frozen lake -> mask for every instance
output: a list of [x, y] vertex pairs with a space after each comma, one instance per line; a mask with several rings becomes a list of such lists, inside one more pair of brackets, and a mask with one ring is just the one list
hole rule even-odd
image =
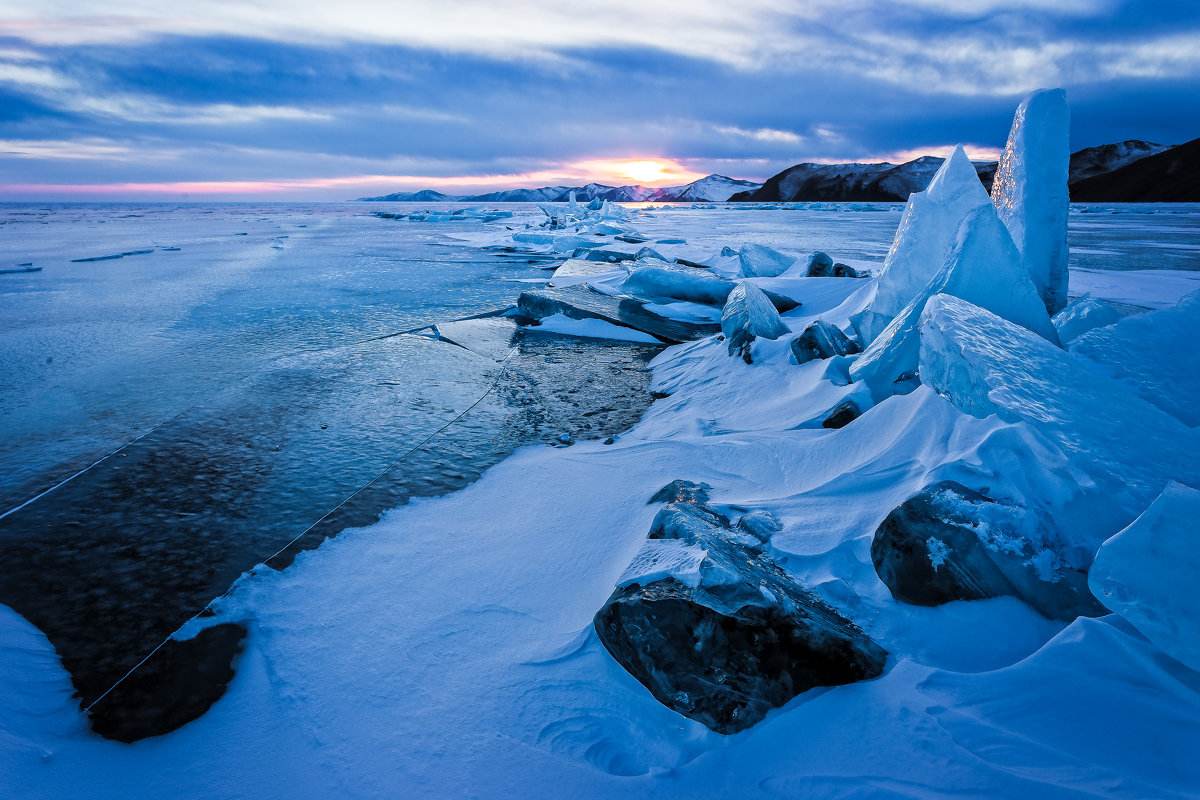
[[[0, 270], [32, 262], [41, 272], [0, 275], [0, 514], [0, 536], [6, 555], [0, 598], [48, 633], [87, 705], [161, 640], [241, 574], [320, 520], [298, 547], [308, 547], [348, 526], [372, 523], [380, 512], [412, 497], [453, 492], [522, 444], [607, 435], [629, 427], [649, 401], [643, 367], [657, 347], [540, 335], [520, 337], [506, 361], [403, 332], [504, 308], [528, 282], [536, 285], [560, 259], [476, 247], [504, 224], [395, 222], [367, 216], [381, 205], [0, 205]], [[892, 241], [901, 205], [767, 209], [736, 207], [662, 210], [638, 221], [649, 237], [679, 237], [702, 249], [749, 241], [799, 251], [824, 250], [843, 262], [877, 268]], [[1150, 269], [1197, 270], [1200, 251], [1200, 210], [1184, 206], [1076, 209], [1070, 220], [1073, 270]], [[21, 505], [126, 444], [120, 453], [29, 505]], [[383, 472], [386, 476], [328, 518], [339, 502]], [[518, 206], [512, 225], [542, 217], [534, 207]]]

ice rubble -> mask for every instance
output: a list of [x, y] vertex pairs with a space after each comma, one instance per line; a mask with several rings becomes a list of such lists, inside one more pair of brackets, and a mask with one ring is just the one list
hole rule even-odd
[[1200, 572], [1200, 491], [1172, 481], [1146, 511], [1122, 531], [1106, 541], [1097, 552], [1089, 576], [1089, 583], [1096, 597], [1106, 606], [1126, 619], [1165, 652], [1195, 670], [1200, 671], [1200, 603], [1197, 599], [1196, 577]]
[[1036, 287], [1048, 313], [1054, 315], [1067, 304], [1068, 272], [1067, 219], [1069, 200], [1067, 184], [1069, 164], [1069, 111], [1063, 89], [1037, 90], [1027, 96], [1017, 109], [1006, 145], [994, 178], [992, 197], [1022, 256], [1026, 270]]
[[[1200, 433], [1113, 382], [1090, 371], [1074, 357], [1027, 330], [959, 297], [941, 294], [927, 302], [920, 324], [919, 360], [921, 380], [967, 413], [980, 417], [995, 414], [1006, 420], [1027, 422], [1047, 436], [1099, 483], [1103, 491], [1130, 516], [1145, 507], [1168, 479], [1200, 484]], [[1080, 532], [1086, 537], [1107, 536], [1104, 531]]]
[[851, 379], [868, 383], [877, 401], [915, 385], [919, 347], [918, 325], [927, 300], [938, 293], [960, 297], [1018, 324], [1057, 345], [1057, 334], [1022, 264], [1021, 258], [994, 207], [985, 204], [972, 210], [958, 228], [941, 271], [920, 290], [867, 348], [850, 370]]
[[992, 203], [964, 151], [960, 145], [941, 166], [925, 191], [911, 194], [881, 272], [876, 280], [876, 294], [868, 308], [851, 319], [866, 345], [878, 338], [886, 326], [942, 271], [948, 252], [954, 243], [962, 222], [973, 210]]

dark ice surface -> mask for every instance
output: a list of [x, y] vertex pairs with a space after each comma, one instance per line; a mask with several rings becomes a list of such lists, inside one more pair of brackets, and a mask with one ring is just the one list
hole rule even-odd
[[[5, 324], [9, 347], [4, 365], [4, 513], [132, 439], [123, 450], [0, 520], [0, 598], [47, 634], [71, 675], [84, 707], [92, 703], [158, 644], [254, 564], [285, 568], [295, 554], [350, 526], [364, 526], [413, 497], [443, 494], [463, 487], [521, 445], [601, 438], [631, 427], [649, 403], [647, 362], [662, 347], [531, 333], [498, 325], [500, 361], [437, 338], [422, 324], [476, 314], [511, 303], [523, 285], [503, 279], [546, 276], [542, 259], [457, 245], [429, 226], [387, 224], [348, 214], [327, 219], [321, 210], [298, 217], [327, 233], [253, 255], [269, 266], [238, 266], [239, 244], [214, 246], [185, 266], [155, 263], [204, 246], [187, 239], [208, 227], [179, 224], [181, 250], [141, 255], [138, 275], [79, 275], [73, 287], [37, 287]], [[163, 731], [194, 717], [219, 695], [241, 635], [221, 629], [184, 648], [169, 646], [139, 670], [139, 680], [103, 700], [99, 730], [125, 740]], [[20, 333], [43, 342], [56, 378], [23, 375]], [[297, 218], [268, 210], [260, 245]], [[150, 717], [112, 719], [122, 704], [152, 707]], [[151, 240], [173, 219], [159, 211], [141, 234]], [[112, 270], [122, 259], [82, 263], [77, 269]], [[62, 253], [63, 262], [89, 251], [81, 244]], [[89, 245], [96, 251], [120, 250], [120, 242]], [[38, 310], [45, 326], [65, 328], [39, 334]], [[213, 283], [195, 295], [189, 283]], [[71, 341], [91, 329], [96, 340]]]

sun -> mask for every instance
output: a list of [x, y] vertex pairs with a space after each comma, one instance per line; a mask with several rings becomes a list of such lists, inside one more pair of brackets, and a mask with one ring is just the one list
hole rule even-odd
[[622, 163], [618, 165], [618, 170], [622, 177], [626, 177], [641, 183], [650, 183], [665, 180], [672, 178], [671, 169], [672, 165], [653, 160], [637, 160]]

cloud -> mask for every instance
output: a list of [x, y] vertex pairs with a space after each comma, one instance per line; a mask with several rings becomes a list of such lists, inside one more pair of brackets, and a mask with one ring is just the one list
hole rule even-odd
[[[9, 185], [255, 184], [301, 193], [303, 183], [369, 175], [391, 180], [523, 179], [625, 181], [600, 169], [593, 176], [569, 172], [568, 165], [668, 159], [682, 170], [760, 179], [800, 161], [901, 160], [963, 142], [981, 150], [1002, 146], [1017, 101], [1032, 87], [1063, 85], [1073, 106], [1072, 145], [1079, 148], [1134, 137], [1173, 143], [1194, 138], [1200, 126], [1200, 7], [1184, 0], [1162, 0], [1155, 15], [1133, 1], [985, 0], [842, 0], [664, 3], [618, 0], [584, 6], [539, 0], [506, 4], [413, 0], [402, 14], [380, 14], [375, 4], [193, 2], [176, 15], [147, 0], [113, 0], [97, 18], [79, 1], [0, 2], [0, 139], [6, 142], [0, 166]], [[313, 184], [313, 192], [336, 192], [341, 184]]]
[[715, 130], [723, 135], [746, 138], [761, 142], [783, 143], [797, 145], [804, 143], [804, 138], [794, 132], [769, 128], [761, 128], [754, 130], [748, 130], [734, 126], [716, 126]]

